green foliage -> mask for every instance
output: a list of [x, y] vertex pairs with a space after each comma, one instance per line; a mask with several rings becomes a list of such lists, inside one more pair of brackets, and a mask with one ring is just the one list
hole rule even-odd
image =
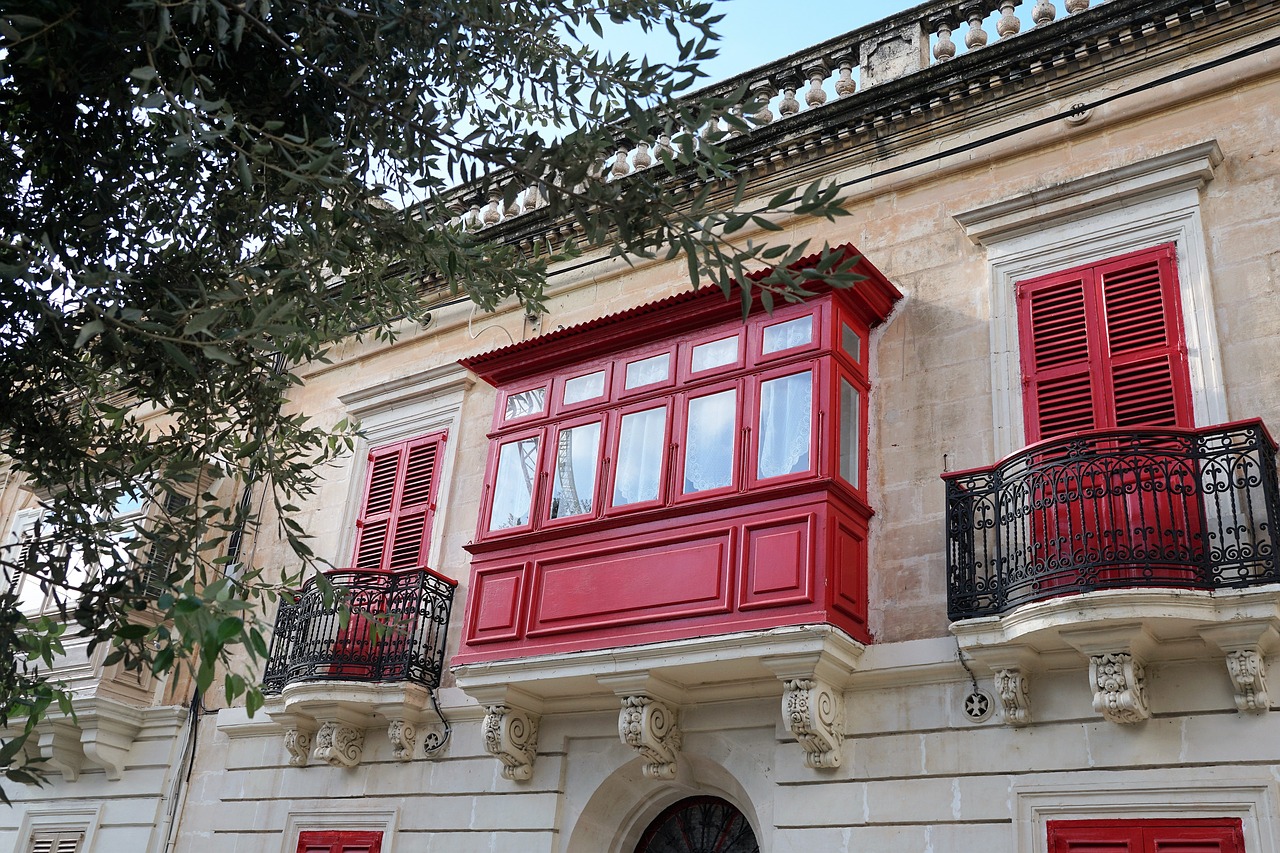
[[[780, 272], [752, 284], [744, 275], [753, 262], [785, 267], [806, 248], [736, 241], [742, 231], [778, 231], [766, 211], [734, 211], [745, 190], [723, 131], [697, 141], [692, 133], [714, 122], [745, 132], [731, 99], [676, 99], [696, 84], [698, 63], [713, 55], [711, 7], [678, 0], [428, 0], [315, 0], [25, 0], [19, 13], [0, 10], [0, 423], [5, 449], [50, 509], [42, 538], [26, 557], [4, 556], [5, 574], [30, 573], [47, 589], [52, 618], [23, 617], [12, 594], [0, 594], [0, 725], [31, 724], [64, 694], [44, 674], [71, 635], [110, 646], [109, 661], [162, 673], [185, 665], [203, 691], [221, 677], [228, 700], [246, 692], [251, 709], [262, 703], [255, 686], [225, 667], [233, 654], [266, 655], [256, 600], [276, 593], [236, 548], [268, 501], [302, 569], [315, 561], [295, 510], [314, 490], [316, 468], [349, 450], [354, 433], [345, 423], [329, 430], [282, 406], [299, 379], [293, 367], [324, 358], [329, 346], [355, 333], [388, 337], [395, 322], [425, 319], [424, 285], [464, 292], [485, 309], [512, 299], [539, 311], [549, 265], [588, 246], [630, 257], [685, 256], [691, 282], [714, 280], [730, 295], [795, 298], [811, 275]], [[541, 216], [575, 222], [579, 241], [532, 252], [447, 223], [461, 204], [537, 185], [548, 204]], [[674, 66], [602, 53], [592, 45], [609, 24], [628, 21], [668, 31], [679, 47]], [[675, 155], [653, 168], [614, 182], [600, 179], [599, 167], [616, 149], [658, 131], [675, 134]], [[775, 197], [769, 206], [829, 217], [842, 213], [832, 191], [816, 186]], [[126, 494], [166, 508], [177, 493], [190, 499], [123, 534], [111, 508]], [[157, 592], [136, 569], [160, 548], [172, 553]], [[20, 775], [21, 737], [0, 751]], [[847, 269], [829, 268], [831, 281], [851, 282]]]

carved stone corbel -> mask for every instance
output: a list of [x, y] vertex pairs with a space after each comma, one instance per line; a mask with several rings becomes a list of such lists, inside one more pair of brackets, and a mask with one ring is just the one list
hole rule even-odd
[[1013, 726], [1024, 726], [1031, 723], [1029, 680], [1024, 672], [1020, 668], [1012, 667], [997, 670], [994, 675], [994, 688], [1001, 703], [1005, 722]]
[[393, 756], [397, 761], [406, 762], [413, 758], [417, 739], [417, 729], [412, 721], [404, 719], [393, 719], [388, 725], [388, 736], [393, 748]]
[[622, 696], [622, 707], [619, 718], [619, 732], [622, 742], [634, 748], [645, 760], [642, 772], [649, 779], [671, 780], [675, 778], [678, 756], [682, 740], [682, 734], [678, 724], [678, 712], [664, 702], [646, 695]]
[[842, 759], [844, 704], [842, 694], [830, 684], [817, 678], [785, 680], [782, 704], [783, 717], [788, 728], [805, 751], [806, 766], [817, 769], [838, 767]]
[[1094, 691], [1092, 707], [1109, 721], [1126, 724], [1138, 723], [1150, 718], [1151, 712], [1147, 701], [1145, 679], [1145, 668], [1142, 662], [1130, 652], [1111, 652], [1090, 656], [1090, 677]]
[[290, 754], [289, 766], [302, 767], [307, 765], [309, 760], [313, 743], [314, 730], [304, 726], [297, 726], [286, 730], [284, 738], [284, 748]]
[[531, 778], [533, 765], [536, 756], [539, 722], [539, 716], [505, 704], [486, 705], [486, 714], [483, 725], [483, 738], [486, 751], [498, 758], [502, 763], [502, 776], [513, 781], [526, 781]]
[[85, 760], [85, 756], [80, 740], [80, 730], [68, 719], [60, 719], [41, 726], [39, 733], [39, 750], [42, 757], [53, 767], [58, 770], [66, 782], [76, 782]]
[[343, 720], [330, 719], [323, 722], [315, 737], [314, 758], [336, 767], [355, 767], [362, 758], [365, 736], [364, 728]]
[[80, 729], [81, 746], [85, 757], [90, 763], [103, 769], [108, 780], [119, 780], [122, 776], [134, 742], [142, 727], [142, 715], [140, 710], [102, 697], [91, 700], [92, 705], [77, 712], [76, 724]]
[[1140, 622], [1061, 632], [1062, 638], [1088, 658], [1090, 683], [1093, 695], [1092, 707], [1108, 721], [1125, 724], [1139, 723], [1151, 717], [1146, 688], [1145, 653], [1156, 645], [1153, 637]]
[[1233, 686], [1235, 703], [1239, 711], [1256, 713], [1265, 712], [1270, 708], [1265, 682], [1265, 664], [1262, 653], [1257, 649], [1241, 649], [1226, 653], [1226, 663]]
[[1244, 620], [1228, 625], [1213, 626], [1200, 629], [1200, 634], [1205, 640], [1218, 646], [1225, 654], [1225, 662], [1232, 685], [1236, 707], [1241, 713], [1263, 713], [1269, 710], [1270, 704], [1265, 682], [1266, 670], [1265, 655], [1280, 646], [1280, 632], [1270, 619], [1260, 620]]

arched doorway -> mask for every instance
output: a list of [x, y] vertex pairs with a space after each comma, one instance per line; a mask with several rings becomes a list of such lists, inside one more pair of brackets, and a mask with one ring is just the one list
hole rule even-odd
[[636, 853], [759, 853], [759, 846], [750, 824], [744, 815], [729, 802], [715, 797], [701, 796], [683, 799], [664, 810], [646, 829], [636, 849]]

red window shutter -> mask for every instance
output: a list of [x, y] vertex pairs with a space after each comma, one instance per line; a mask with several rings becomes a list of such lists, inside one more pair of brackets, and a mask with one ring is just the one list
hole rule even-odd
[[1048, 853], [1245, 853], [1242, 820], [1234, 818], [1218, 819], [1087, 820], [1067, 821], [1050, 821], [1047, 826]]
[[381, 853], [382, 833], [373, 831], [345, 832], [341, 831], [306, 831], [299, 834], [298, 853]]
[[1018, 306], [1027, 439], [1031, 442], [1080, 430], [1120, 426], [1193, 426], [1189, 371], [1186, 358], [1173, 244], [1169, 244], [1104, 262], [1018, 283]]
[[445, 438], [443, 432], [376, 449], [370, 453], [367, 481], [360, 515], [357, 522], [358, 532], [353, 564], [356, 568], [402, 570], [424, 565], [435, 508], [437, 459]]

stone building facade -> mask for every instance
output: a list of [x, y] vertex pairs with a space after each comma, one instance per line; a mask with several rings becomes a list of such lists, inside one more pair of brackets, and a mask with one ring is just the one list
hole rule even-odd
[[[142, 729], [115, 761], [120, 779], [83, 745], [83, 771], [20, 794], [2, 836], [29, 851], [40, 827], [84, 826], [80, 850], [300, 851], [560, 851], [707, 850], [1053, 853], [1111, 850], [1280, 852], [1280, 722], [1266, 688], [1266, 667], [1280, 647], [1277, 465], [1267, 427], [1280, 424], [1280, 390], [1264, 357], [1280, 345], [1276, 284], [1280, 274], [1280, 8], [1260, 0], [1122, 0], [1034, 4], [1020, 33], [1015, 4], [931, 2], [730, 80], [774, 97], [765, 123], [731, 143], [759, 198], [822, 175], [839, 185], [850, 215], [832, 223], [773, 213], [786, 235], [860, 256], [861, 284], [742, 322], [735, 309], [691, 293], [681, 264], [597, 258], [551, 272], [548, 315], [478, 314], [464, 299], [439, 303], [427, 328], [405, 328], [394, 344], [351, 341], [309, 372], [293, 403], [322, 422], [360, 419], [368, 445], [327, 477], [303, 519], [361, 601], [404, 616], [404, 636], [379, 641], [302, 606], [279, 625], [264, 712], [228, 708], [202, 715], [188, 734], [181, 708], [149, 695]], [[499, 239], [521, 242], [555, 226], [527, 195], [522, 208], [464, 213]], [[674, 843], [671, 828], [713, 827], [712, 847]], [[611, 180], [648, 165], [649, 151], [621, 153]], [[258, 561], [287, 560], [284, 544], [261, 539]], [[175, 823], [124, 813], [145, 800]], [[10, 518], [35, 499], [4, 495]], [[191, 744], [192, 773], [173, 775]]]

